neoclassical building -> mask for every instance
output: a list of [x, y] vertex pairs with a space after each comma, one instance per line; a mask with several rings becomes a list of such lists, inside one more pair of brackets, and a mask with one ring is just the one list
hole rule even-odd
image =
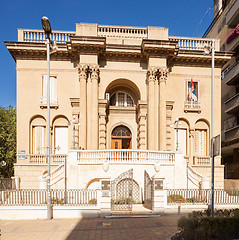
[[[138, 27], [104, 26], [93, 24], [79, 23], [74, 32], [60, 31], [53, 31], [52, 38], [57, 44], [57, 51], [52, 51], [51, 58], [50, 84], [51, 90], [51, 163], [52, 175], [57, 175], [56, 180], [51, 179], [52, 185], [61, 183], [70, 188], [100, 187], [96, 184], [104, 174], [113, 179], [130, 168], [134, 168], [135, 184], [141, 188], [144, 169], [152, 176], [158, 173], [165, 181], [165, 187], [172, 188], [203, 188], [203, 181], [210, 181], [211, 173], [210, 146], [211, 112], [211, 56], [204, 53], [203, 48], [211, 45], [211, 39], [204, 39], [168, 36], [168, 29], [161, 27]], [[15, 176], [20, 178], [20, 188], [38, 188], [41, 180], [45, 178], [46, 164], [46, 119], [47, 115], [46, 102], [46, 44], [43, 30], [18, 29], [18, 41], [6, 41], [5, 43], [10, 53], [16, 62], [17, 80], [17, 146], [18, 154], [15, 166]], [[230, 58], [229, 54], [219, 51], [219, 41], [216, 41], [215, 66], [215, 136], [221, 133], [221, 68]], [[223, 188], [224, 170], [220, 157], [216, 157], [215, 188]]]

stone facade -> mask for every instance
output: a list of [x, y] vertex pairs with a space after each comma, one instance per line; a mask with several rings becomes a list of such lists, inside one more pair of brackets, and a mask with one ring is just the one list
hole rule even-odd
[[[210, 44], [210, 40], [204, 39], [173, 37], [168, 36], [168, 29], [160, 27], [148, 27], [144, 28], [112, 26], [100, 26], [96, 24], [89, 24], [81, 23], [76, 25], [76, 32], [53, 32], [52, 38], [57, 41], [58, 51], [51, 53], [51, 118], [50, 123], [51, 131], [52, 163], [59, 165], [63, 164], [62, 158], [73, 148], [80, 154], [87, 154], [98, 150], [110, 152], [112, 148], [128, 154], [130, 160], [137, 159], [139, 165], [140, 157], [134, 157], [134, 151], [159, 152], [172, 153], [176, 151], [183, 154], [185, 165], [197, 170], [201, 175], [210, 178], [210, 156], [211, 98], [211, 57], [204, 54], [203, 47]], [[29, 176], [24, 175], [23, 167], [34, 170], [39, 165], [45, 164], [46, 134], [46, 117], [47, 113], [45, 99], [46, 49], [43, 31], [18, 29], [18, 42], [5, 41], [6, 46], [16, 62], [17, 76], [17, 145], [18, 155], [15, 167], [15, 175], [21, 179], [21, 188], [30, 187], [27, 183], [38, 180], [39, 175]], [[219, 51], [219, 42], [216, 41], [215, 70], [215, 103], [220, 103], [221, 97], [221, 67], [231, 58], [227, 53]], [[224, 169], [218, 156], [216, 163], [216, 188], [223, 188], [223, 173]], [[221, 130], [221, 113], [220, 104], [215, 104], [215, 135], [220, 134]], [[87, 170], [94, 175], [86, 178], [97, 178], [97, 165], [89, 164], [83, 172], [87, 175]], [[197, 100], [190, 100], [191, 83], [193, 81]], [[118, 153], [114, 150], [110, 156], [111, 161], [115, 160]], [[153, 166], [161, 159], [156, 157]], [[173, 170], [168, 169], [171, 176]], [[120, 172], [119, 168], [113, 174]]]

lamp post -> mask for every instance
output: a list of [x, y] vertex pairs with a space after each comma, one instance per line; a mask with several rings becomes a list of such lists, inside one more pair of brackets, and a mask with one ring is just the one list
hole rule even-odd
[[211, 176], [212, 174], [211, 183], [211, 216], [214, 217], [214, 164], [215, 166], [214, 161], [214, 73], [215, 55], [215, 39], [212, 39], [211, 44], [211, 46], [207, 46], [203, 49], [206, 54], [210, 54], [211, 53], [212, 60], [211, 65], [211, 142], [210, 140], [211, 146], [211, 156], [212, 160], [211, 165]]
[[50, 141], [50, 35], [52, 32], [50, 22], [48, 18], [44, 16], [43, 16], [41, 20], [43, 29], [44, 29], [46, 35], [47, 53], [47, 164], [48, 168], [47, 173], [47, 196], [48, 194], [47, 201], [47, 219], [50, 220], [52, 219], [52, 210], [51, 201], [50, 182], [50, 154], [51, 150]]

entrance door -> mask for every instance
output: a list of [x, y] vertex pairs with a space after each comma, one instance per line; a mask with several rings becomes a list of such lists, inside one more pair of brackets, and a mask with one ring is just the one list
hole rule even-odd
[[55, 153], [58, 154], [67, 154], [68, 152], [68, 127], [55, 127], [55, 146], [56, 148]]
[[131, 142], [132, 138], [130, 130], [127, 127], [123, 126], [119, 126], [115, 128], [112, 133], [111, 144], [111, 148], [114, 149], [130, 149], [132, 148], [132, 144]]

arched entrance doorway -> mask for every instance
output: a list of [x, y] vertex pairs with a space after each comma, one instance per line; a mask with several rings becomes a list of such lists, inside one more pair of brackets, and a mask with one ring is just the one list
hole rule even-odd
[[122, 125], [121, 126], [117, 126], [112, 132], [111, 139], [111, 148], [114, 149], [131, 149], [132, 147], [132, 135], [130, 130], [126, 127]]

